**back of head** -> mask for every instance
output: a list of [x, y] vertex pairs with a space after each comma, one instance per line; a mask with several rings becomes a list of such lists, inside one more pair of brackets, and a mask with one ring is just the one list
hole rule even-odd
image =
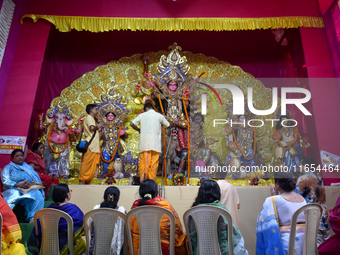
[[101, 204], [100, 207], [103, 208], [109, 208], [116, 209], [117, 207], [118, 202], [120, 197], [120, 192], [118, 188], [113, 186], [111, 186], [106, 189], [104, 193], [104, 200]]
[[146, 179], [140, 184], [139, 193], [140, 197], [142, 198], [139, 202], [139, 206], [146, 205], [147, 200], [148, 200], [152, 199], [156, 197], [158, 193], [158, 187], [155, 181], [154, 181], [150, 179]]
[[196, 206], [196, 205], [208, 203], [212, 203], [217, 200], [220, 200], [221, 194], [219, 184], [218, 186], [217, 182], [211, 180], [207, 180], [203, 182], [199, 189], [198, 194], [192, 206]]
[[67, 196], [70, 191], [68, 185], [64, 183], [59, 183], [61, 184], [56, 185], [54, 189], [52, 194], [52, 198], [55, 204], [58, 205], [61, 203], [64, 203]]
[[275, 173], [274, 178], [275, 176], [275, 184], [278, 184], [281, 189], [286, 192], [290, 192], [296, 189], [296, 183], [295, 181], [292, 173], [290, 172], [277, 172], [279, 173]]
[[147, 102], [144, 106], [144, 111], [146, 111], [148, 109], [154, 109], [153, 105], [151, 103]]
[[38, 149], [42, 144], [41, 142], [38, 142], [34, 143], [31, 149], [32, 152], [36, 152]]
[[90, 114], [91, 110], [96, 107], [98, 106], [94, 104], [89, 104], [86, 106], [86, 110], [87, 114]]

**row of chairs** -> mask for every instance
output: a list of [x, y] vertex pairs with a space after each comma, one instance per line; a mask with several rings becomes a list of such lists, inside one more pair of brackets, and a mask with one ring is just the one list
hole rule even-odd
[[[84, 219], [84, 226], [88, 255], [90, 242], [90, 226], [91, 218], [94, 225], [95, 235], [95, 243], [94, 254], [99, 254], [104, 255], [109, 253], [114, 232], [115, 223], [120, 219], [129, 223], [132, 217], [136, 217], [140, 231], [139, 254], [148, 255], [157, 254], [162, 254], [160, 238], [160, 224], [161, 220], [164, 215], [168, 216], [170, 220], [170, 244], [169, 255], [175, 255], [175, 218], [171, 211], [157, 206], [143, 206], [132, 210], [126, 215], [116, 210], [105, 208], [95, 209], [85, 214]], [[189, 216], [193, 219], [197, 232], [198, 254], [221, 254], [218, 241], [217, 226], [218, 219], [222, 214], [228, 220], [228, 246], [229, 254], [233, 255], [233, 230], [232, 217], [226, 210], [212, 206], [197, 206], [186, 211], [183, 217], [186, 230], [188, 234], [188, 228]], [[39, 218], [42, 229], [42, 240], [40, 254], [59, 254], [58, 224], [61, 217], [65, 219], [68, 223], [68, 245], [70, 254], [74, 255], [73, 244], [73, 222], [71, 217], [67, 213], [54, 209], [42, 209], [35, 213], [34, 219], [37, 233], [37, 218]], [[297, 218], [300, 213], [304, 212], [306, 219], [306, 226], [304, 248], [304, 254], [318, 254], [316, 242], [316, 237], [322, 211], [321, 205], [315, 204], [308, 204], [296, 211], [292, 218], [291, 232], [289, 246], [289, 254], [293, 254], [295, 241], [295, 232]], [[127, 249], [127, 243], [129, 243], [130, 253], [133, 255], [132, 235], [131, 234], [130, 224], [125, 224], [126, 229], [123, 249], [124, 254], [128, 254]], [[193, 254], [190, 238], [188, 238], [189, 253]]]

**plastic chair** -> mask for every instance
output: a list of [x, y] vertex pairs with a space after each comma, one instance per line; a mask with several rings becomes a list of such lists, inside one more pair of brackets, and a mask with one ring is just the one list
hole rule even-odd
[[39, 254], [42, 255], [49, 254], [60, 255], [59, 245], [59, 241], [58, 228], [60, 218], [64, 218], [67, 222], [68, 226], [68, 247], [70, 255], [74, 255], [73, 232], [73, 221], [70, 215], [62, 211], [56, 209], [46, 208], [47, 209], [42, 209], [36, 212], [34, 216], [34, 221], [36, 234], [38, 235], [37, 218], [39, 218], [42, 233], [41, 246]]
[[[218, 220], [220, 216], [225, 216], [227, 220], [228, 228], [227, 226], [228, 236], [228, 250], [230, 255], [234, 255], [233, 248], [233, 223], [231, 215], [228, 211], [218, 207], [206, 205], [196, 206], [186, 211], [183, 216], [185, 226], [187, 235], [189, 232], [189, 217], [191, 217], [194, 222], [196, 228], [197, 234], [197, 255], [215, 255], [222, 254], [220, 248], [218, 237]], [[192, 255], [193, 253], [191, 242], [191, 240], [188, 236], [189, 253]]]
[[[122, 230], [124, 231], [124, 227], [126, 219], [126, 215], [119, 211], [109, 208], [101, 208], [92, 210], [85, 214], [84, 219], [84, 227], [86, 238], [86, 243], [87, 245], [86, 250], [88, 255], [89, 253], [91, 235], [90, 231], [92, 223], [93, 222], [94, 227], [95, 239], [94, 254], [99, 254], [101, 255], [110, 254], [110, 250], [112, 241], [114, 235], [115, 225], [118, 221], [122, 219], [124, 223]], [[128, 254], [127, 251], [126, 238], [124, 241], [124, 254]]]
[[164, 215], [168, 216], [170, 220], [170, 238], [169, 255], [175, 255], [175, 218], [172, 212], [164, 208], [157, 206], [141, 206], [130, 211], [127, 215], [127, 224], [126, 224], [130, 250], [130, 254], [134, 255], [131, 230], [130, 223], [131, 218], [135, 216], [137, 220], [139, 228], [139, 255], [157, 255], [162, 254], [161, 242], [160, 237], [160, 228], [161, 220]]
[[317, 240], [317, 235], [321, 217], [323, 209], [320, 205], [315, 203], [311, 203], [304, 206], [297, 210], [292, 216], [290, 234], [289, 246], [288, 255], [294, 255], [294, 250], [296, 233], [296, 229], [297, 219], [300, 213], [304, 212], [306, 221], [303, 252], [304, 255], [309, 254], [313, 254], [318, 255]]

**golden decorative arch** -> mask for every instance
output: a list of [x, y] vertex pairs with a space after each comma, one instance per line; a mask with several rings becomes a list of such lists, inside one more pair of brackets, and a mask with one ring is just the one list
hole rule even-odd
[[[103, 66], [99, 66], [94, 70], [84, 74], [61, 92], [60, 96], [53, 99], [49, 111], [62, 102], [68, 107], [75, 120], [86, 115], [85, 109], [87, 104], [95, 102], [101, 102], [101, 95], [106, 93], [112, 88], [122, 94], [127, 100], [127, 109], [133, 112], [124, 120], [124, 125], [129, 128], [127, 132], [129, 135], [128, 143], [131, 151], [134, 157], [138, 157], [138, 152], [139, 134], [129, 127], [129, 123], [134, 119], [143, 108], [142, 100], [140, 100], [142, 92], [137, 90], [135, 86], [140, 85], [145, 79], [143, 75], [144, 67], [141, 58], [144, 54], [136, 54], [130, 57], [123, 57], [117, 61], [113, 61]], [[265, 87], [261, 81], [257, 80], [250, 74], [245, 72], [238, 66], [234, 66], [224, 61], [220, 61], [213, 57], [209, 57], [199, 53], [195, 54], [188, 51], [180, 52], [181, 56], [186, 56], [189, 69], [187, 77], [197, 78], [201, 75], [205, 82], [209, 84], [230, 84], [237, 85], [244, 93], [246, 102], [247, 98], [247, 87], [253, 87], [253, 102], [255, 109], [270, 109], [272, 101], [272, 90]], [[228, 152], [224, 138], [225, 134], [223, 126], [216, 128], [211, 128], [213, 119], [218, 118], [228, 118], [227, 108], [227, 104], [232, 104], [232, 95], [228, 90], [217, 89], [224, 106], [214, 104], [208, 96], [208, 113], [205, 117], [204, 129], [206, 138], [213, 138], [214, 140], [209, 146], [218, 156], [222, 164]], [[264, 163], [272, 165], [278, 165], [279, 163], [273, 155], [273, 151], [275, 147], [275, 142], [272, 138], [274, 130], [270, 122], [264, 122], [265, 126], [256, 129], [256, 143], [257, 151], [261, 156]], [[160, 60], [162, 55], [168, 55], [167, 51], [159, 51], [146, 53], [149, 57], [149, 74], [158, 74], [157, 66]], [[253, 119], [264, 119], [275, 118], [276, 112], [268, 116], [253, 116]], [[196, 89], [194, 94], [199, 95]], [[200, 104], [199, 98], [196, 104]], [[280, 105], [280, 99], [277, 104]]]

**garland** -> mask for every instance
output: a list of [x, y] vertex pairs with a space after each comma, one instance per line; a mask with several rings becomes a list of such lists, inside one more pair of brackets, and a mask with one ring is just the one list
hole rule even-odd
[[[187, 183], [189, 183], [190, 177], [190, 123], [188, 115], [186, 106], [185, 101], [188, 101], [186, 100], [188, 99], [184, 100], [184, 98], [182, 98], [182, 100], [184, 107], [185, 112], [188, 124], [188, 152], [188, 176]], [[188, 96], [187, 98], [189, 98], [189, 94]]]
[[286, 147], [284, 147], [281, 143], [281, 142], [278, 137], [277, 132], [276, 128], [275, 130], [275, 133], [276, 139], [280, 146], [283, 150], [289, 150], [293, 144], [295, 144], [298, 138], [298, 130], [296, 126], [295, 128], [295, 138], [293, 142], [291, 143]]
[[237, 141], [235, 134], [234, 129], [232, 131], [235, 142], [235, 143], [240, 151], [241, 151], [241, 153], [246, 160], [252, 160], [254, 157], [256, 153], [256, 130], [254, 126], [253, 128], [254, 138], [254, 142], [253, 155], [249, 158], [245, 155], [243, 151], [240, 147], [240, 146]]
[[115, 150], [111, 159], [107, 161], [104, 159], [101, 148], [100, 147], [100, 152], [101, 160], [104, 162], [109, 164], [110, 163], [113, 161], [115, 155], [116, 155], [118, 148], [120, 139], [120, 135], [121, 127], [120, 125], [118, 134], [118, 138], [115, 148]]
[[[166, 160], [166, 147], [165, 132], [165, 128], [163, 125], [162, 129], [163, 133], [163, 145], [164, 151], [163, 149], [164, 163], [164, 175], [166, 176], [165, 181], [165, 185], [167, 185], [167, 177]], [[160, 94], [158, 94], [158, 97], [162, 112], [162, 113], [164, 117], [164, 111], [160, 96]]]
[[70, 127], [68, 127], [67, 140], [65, 145], [63, 149], [64, 150], [59, 151], [59, 152], [54, 150], [54, 149], [50, 142], [50, 138], [53, 122], [50, 125], [50, 127], [48, 135], [48, 144], [51, 151], [56, 154], [59, 154], [65, 151], [68, 145], [69, 141], [69, 133]]

